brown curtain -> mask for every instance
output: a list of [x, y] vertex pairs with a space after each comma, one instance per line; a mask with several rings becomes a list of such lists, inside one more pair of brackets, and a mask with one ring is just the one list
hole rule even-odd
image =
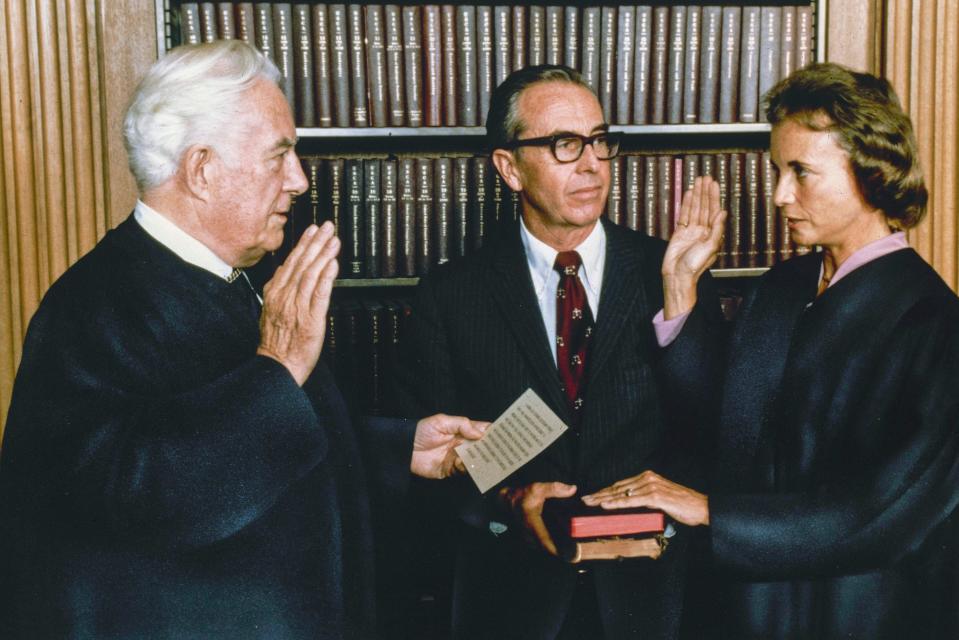
[[909, 232], [910, 243], [932, 264], [948, 284], [955, 290], [959, 284], [959, 261], [957, 257], [957, 218], [959, 214], [959, 125], [959, 3], [954, 0], [885, 0], [885, 25], [882, 73], [893, 83], [916, 127], [922, 165], [930, 193], [930, 204], [926, 220], [916, 229]]

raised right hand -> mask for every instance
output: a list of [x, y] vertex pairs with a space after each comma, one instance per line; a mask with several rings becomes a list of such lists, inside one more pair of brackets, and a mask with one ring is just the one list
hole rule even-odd
[[334, 234], [333, 225], [328, 221], [318, 228], [312, 225], [306, 229], [297, 245], [264, 288], [264, 302], [260, 321], [261, 341], [256, 353], [276, 359], [287, 368], [298, 384], [302, 386], [314, 368], [319, 358], [325, 336], [326, 318], [333, 286], [338, 270], [336, 258], [341, 244]]
[[542, 517], [543, 508], [546, 500], [552, 498], [567, 498], [575, 495], [577, 489], [575, 485], [569, 485], [559, 482], [547, 482], [545, 483], [535, 483], [517, 488], [511, 488], [505, 487], [500, 490], [500, 497], [512, 512], [515, 520], [523, 527], [525, 536], [530, 542], [539, 546], [551, 555], [558, 556], [558, 550], [547, 529]]

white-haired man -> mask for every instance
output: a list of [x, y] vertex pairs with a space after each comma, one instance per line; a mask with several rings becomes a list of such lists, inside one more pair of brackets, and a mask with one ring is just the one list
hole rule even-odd
[[[308, 187], [294, 149], [296, 131], [273, 65], [255, 50], [237, 41], [177, 48], [151, 69], [134, 96], [125, 121], [125, 138], [141, 197], [132, 215], [51, 286], [30, 326], [14, 390], [0, 466], [0, 635], [4, 637], [186, 638], [203, 637], [323, 638], [366, 637], [374, 633], [370, 519], [359, 443], [328, 371], [319, 363], [339, 244], [330, 225], [310, 228], [265, 289], [261, 303], [242, 270], [281, 244], [290, 199]], [[483, 427], [460, 417], [433, 416], [416, 423], [397, 420], [368, 422], [363, 450], [372, 450], [379, 479], [399, 487], [412, 472], [427, 477], [446, 477], [457, 462], [451, 446], [480, 434]]]

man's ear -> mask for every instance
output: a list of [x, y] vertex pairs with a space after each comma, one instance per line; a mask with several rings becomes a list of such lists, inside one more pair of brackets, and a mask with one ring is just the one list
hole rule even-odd
[[214, 157], [214, 151], [207, 145], [193, 145], [186, 150], [183, 155], [180, 168], [183, 181], [185, 188], [196, 198], [206, 202], [210, 196], [211, 182], [215, 176], [215, 167], [212, 162]]
[[492, 153], [491, 158], [493, 163], [500, 175], [511, 189], [516, 192], [522, 191], [523, 187], [516, 162], [515, 151], [511, 151], [502, 149], [495, 149]]

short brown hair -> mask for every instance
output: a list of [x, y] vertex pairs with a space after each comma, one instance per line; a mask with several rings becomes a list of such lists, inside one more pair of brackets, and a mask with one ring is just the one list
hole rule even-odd
[[792, 120], [815, 131], [827, 131], [834, 134], [838, 145], [847, 152], [861, 195], [868, 204], [882, 211], [891, 226], [906, 229], [916, 226], [925, 214], [928, 195], [919, 163], [917, 146], [911, 121], [903, 111], [898, 97], [886, 79], [854, 71], [833, 63], [818, 63], [798, 70], [774, 86], [764, 97], [768, 121], [774, 126], [786, 120]]

